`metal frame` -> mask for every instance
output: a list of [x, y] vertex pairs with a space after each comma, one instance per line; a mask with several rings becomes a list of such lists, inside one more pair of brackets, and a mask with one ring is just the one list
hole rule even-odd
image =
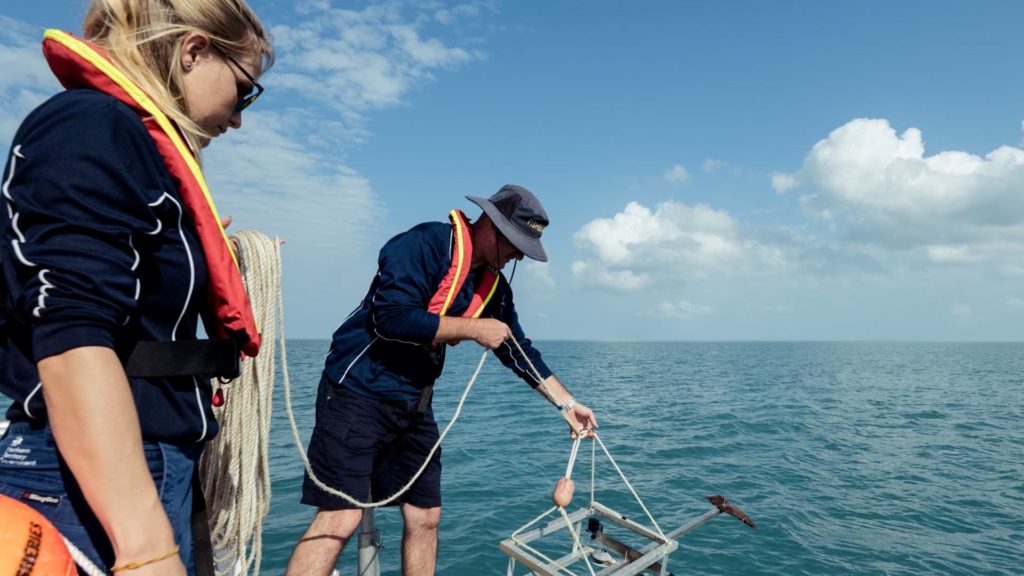
[[[667, 566], [669, 557], [678, 547], [677, 539], [723, 513], [732, 515], [752, 528], [757, 527], [743, 512], [720, 495], [707, 498], [714, 508], [664, 535], [627, 518], [616, 511], [596, 501], [567, 515], [570, 524], [574, 524], [576, 533], [580, 534], [584, 519], [604, 519], [649, 541], [637, 549], [604, 533], [599, 523], [596, 528], [588, 527], [589, 539], [619, 554], [612, 564], [602, 567], [594, 576], [635, 576], [644, 572], [654, 573], [660, 576], [671, 576]], [[544, 525], [522, 533], [517, 533], [500, 543], [500, 549], [509, 556], [507, 576], [515, 576], [517, 563], [521, 563], [530, 570], [531, 576], [561, 576], [565, 574], [576, 574], [568, 568], [594, 552], [594, 547], [583, 545], [581, 549], [574, 545], [572, 552], [556, 559], [548, 558], [529, 545], [541, 538], [569, 529], [564, 518], [558, 517]]]

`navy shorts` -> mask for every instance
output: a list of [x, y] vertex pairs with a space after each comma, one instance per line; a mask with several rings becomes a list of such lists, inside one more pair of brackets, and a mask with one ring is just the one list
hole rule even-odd
[[[439, 437], [438, 429], [430, 407], [422, 416], [417, 410], [418, 400], [402, 401], [372, 399], [358, 394], [332, 382], [325, 377], [320, 382], [316, 405], [316, 423], [309, 443], [308, 456], [315, 475], [325, 484], [363, 502], [388, 498], [404, 487], [420, 468]], [[423, 508], [441, 507], [441, 452], [439, 448], [422, 474], [409, 490], [391, 505], [406, 503]], [[357, 508], [343, 499], [325, 492], [314, 484], [307, 473], [303, 482], [302, 503], [328, 510]]]
[[[109, 569], [114, 560], [113, 551], [103, 529], [86, 502], [77, 483], [59, 454], [50, 427], [43, 425], [31, 425], [27, 422], [12, 422], [6, 433], [0, 440], [0, 493], [25, 503], [40, 512], [76, 547], [101, 569]], [[161, 501], [173, 528], [175, 540], [180, 547], [180, 555], [190, 575], [194, 574], [192, 555], [191, 511], [193, 471], [201, 451], [199, 446], [184, 449], [163, 443], [143, 442], [144, 453]]]

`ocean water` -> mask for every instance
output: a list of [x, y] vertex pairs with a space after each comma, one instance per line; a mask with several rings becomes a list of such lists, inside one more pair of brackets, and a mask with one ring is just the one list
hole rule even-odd
[[[538, 346], [557, 375], [598, 415], [602, 440], [664, 530], [670, 530], [710, 509], [703, 497], [722, 493], [759, 524], [755, 531], [724, 515], [683, 537], [668, 566], [675, 574], [896, 575], [987, 575], [1024, 573], [1024, 344], [950, 343], [631, 343], [539, 342]], [[565, 470], [571, 443], [557, 411], [490, 357], [444, 447], [443, 509], [438, 572], [447, 576], [505, 574], [507, 559], [497, 544], [549, 507], [553, 484]], [[263, 573], [281, 574], [292, 548], [314, 514], [298, 501], [303, 470], [292, 442], [278, 386], [271, 442], [273, 501], [264, 532]], [[312, 426], [313, 400], [328, 341], [289, 341], [288, 355], [294, 402], [304, 442]], [[635, 519], [643, 516], [600, 451], [592, 463], [590, 442], [585, 443], [575, 467], [576, 506], [586, 504], [592, 466], [596, 499]], [[447, 423], [482, 351], [465, 343], [452, 350], [433, 402], [440, 425]], [[383, 572], [398, 574], [402, 522], [396, 509], [376, 512], [383, 539]], [[357, 573], [354, 546], [344, 552], [338, 567], [343, 576]]]

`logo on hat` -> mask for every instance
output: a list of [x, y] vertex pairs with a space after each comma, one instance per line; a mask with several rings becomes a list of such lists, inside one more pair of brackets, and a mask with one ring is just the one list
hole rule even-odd
[[533, 219], [529, 219], [527, 223], [528, 227], [540, 234], [544, 231], [545, 225]]

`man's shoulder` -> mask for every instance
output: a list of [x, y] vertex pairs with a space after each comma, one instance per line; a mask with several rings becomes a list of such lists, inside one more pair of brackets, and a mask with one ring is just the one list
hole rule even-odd
[[404, 232], [398, 234], [389, 240], [388, 245], [403, 244], [411, 244], [424, 245], [441, 242], [447, 244], [451, 231], [451, 225], [447, 223], [437, 222], [425, 222], [416, 225]]
[[451, 226], [445, 223], [437, 222], [427, 222], [416, 225], [404, 232], [397, 234], [388, 241], [381, 250], [381, 257], [401, 254], [403, 258], [414, 257], [413, 254], [428, 254], [433, 253], [440, 254], [447, 250], [449, 245]]
[[423, 222], [409, 229], [405, 234], [410, 234], [424, 236], [435, 236], [446, 237], [450, 234], [452, 227], [450, 223], [444, 222]]

